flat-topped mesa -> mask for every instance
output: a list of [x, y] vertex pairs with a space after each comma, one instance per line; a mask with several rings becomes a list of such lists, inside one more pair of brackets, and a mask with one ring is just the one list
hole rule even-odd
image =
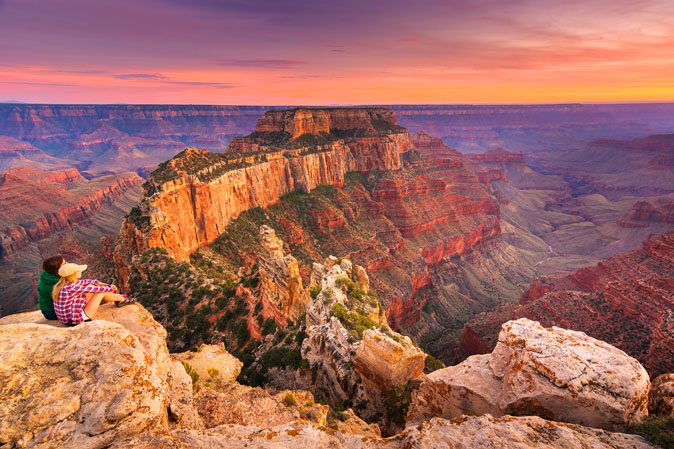
[[303, 108], [268, 111], [257, 122], [255, 131], [246, 137], [234, 137], [226, 152], [249, 152], [268, 151], [273, 149], [313, 147], [330, 144], [339, 140], [357, 137], [381, 138], [395, 141], [402, 145], [401, 152], [412, 147], [407, 129], [398, 125], [394, 110], [386, 108], [329, 108], [325, 109]]
[[[299, 141], [285, 147], [262, 145], [264, 152], [247, 151], [242, 152], [212, 153], [194, 148], [188, 148], [169, 161], [162, 163], [144, 185], [144, 197], [139, 205], [132, 210], [122, 224], [120, 243], [115, 252], [115, 265], [120, 284], [124, 288], [129, 275], [133, 256], [155, 247], [166, 248], [177, 261], [187, 261], [192, 253], [200, 247], [211, 243], [222, 233], [229, 222], [245, 211], [257, 207], [265, 208], [278, 202], [282, 196], [295, 191], [309, 192], [319, 185], [330, 185], [342, 187], [346, 173], [354, 171], [359, 172], [398, 170], [403, 166], [401, 154], [413, 147], [407, 130], [396, 125], [394, 112], [386, 109], [329, 109], [323, 110], [276, 111], [268, 117], [305, 111], [327, 118], [341, 130], [351, 127], [352, 133], [344, 138], [338, 138], [333, 135], [321, 134], [320, 142], [302, 137]], [[367, 125], [377, 132], [373, 135], [367, 128], [352, 128]], [[255, 142], [246, 144], [261, 147]]]

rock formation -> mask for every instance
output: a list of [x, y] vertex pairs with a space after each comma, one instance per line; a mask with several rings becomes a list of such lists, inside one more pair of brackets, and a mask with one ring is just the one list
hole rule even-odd
[[[123, 266], [124, 259], [153, 247], [163, 247], [169, 249], [177, 260], [184, 261], [198, 248], [215, 240], [229, 222], [242, 212], [255, 207], [266, 207], [275, 203], [284, 195], [298, 190], [309, 192], [319, 185], [343, 185], [345, 173], [352, 171], [390, 170], [401, 168], [401, 153], [410, 147], [408, 134], [397, 127], [391, 132], [382, 136], [341, 139], [324, 146], [301, 146], [297, 149], [274, 151], [270, 146], [260, 148], [253, 137], [241, 145], [254, 145], [253, 150], [262, 152], [256, 156], [240, 157], [235, 154], [217, 155], [189, 148], [150, 176], [145, 198], [134, 215], [124, 222], [122, 232], [122, 243], [117, 260]], [[124, 281], [125, 267], [119, 266], [118, 271]]]
[[581, 333], [555, 327], [545, 329], [537, 322], [522, 319], [505, 323], [499, 337], [499, 341], [492, 354], [471, 356], [461, 364], [432, 372], [415, 394], [408, 417], [409, 421], [416, 422], [435, 416], [451, 418], [466, 414], [489, 414], [500, 416], [504, 414], [525, 415], [535, 414], [549, 419], [609, 429], [621, 429], [640, 422], [648, 413], [649, 377], [643, 367], [635, 360], [612, 346]]
[[283, 246], [283, 241], [277, 237], [273, 229], [263, 225], [260, 230], [261, 247], [265, 250], [258, 260], [262, 295], [263, 307], [268, 304], [273, 309], [273, 313], [266, 313], [274, 316], [277, 322], [283, 322], [287, 320], [296, 321], [304, 313], [309, 302], [309, 294], [304, 290], [297, 260], [290, 254], [286, 255]]
[[674, 224], [674, 201], [666, 198], [660, 198], [652, 204], [647, 201], [637, 201], [628, 212], [617, 222], [618, 226], [626, 228], [633, 228], [646, 227], [650, 224], [655, 223], [663, 223]]
[[[261, 389], [240, 385], [233, 381], [241, 365], [219, 346], [204, 346], [189, 358], [189, 354], [171, 355], [166, 351], [165, 332], [142, 307], [135, 305], [121, 308], [103, 304], [93, 322], [71, 327], [48, 324], [37, 311], [0, 318], [0, 382], [3, 405], [0, 409], [0, 442], [9, 447], [72, 448], [92, 449], [133, 447], [138, 448], [174, 447], [193, 448], [240, 447], [325, 447], [332, 446], [362, 448], [454, 447], [467, 449], [481, 446], [486, 440], [495, 448], [531, 448], [543, 443], [550, 448], [653, 448], [640, 437], [545, 420], [536, 416], [518, 417], [466, 416], [453, 420], [433, 418], [390, 438], [381, 438], [376, 430], [349, 412], [343, 414], [331, 425], [329, 407], [315, 403], [311, 394], [303, 391], [283, 391], [273, 394]], [[613, 385], [621, 395], [630, 390], [621, 380]], [[204, 368], [212, 383], [192, 383], [204, 373]], [[343, 261], [331, 268], [355, 271]]]
[[332, 402], [346, 402], [354, 404], [363, 416], [373, 416], [383, 403], [383, 394], [398, 386], [405, 386], [410, 379], [418, 378], [422, 375], [426, 355], [412, 344], [410, 339], [391, 331], [387, 326], [383, 308], [367, 289], [367, 285], [362, 284], [358, 281], [360, 269], [347, 259], [339, 261], [334, 257], [326, 259], [324, 264], [314, 263], [313, 278], [319, 281], [320, 291], [307, 310], [307, 337], [302, 346], [302, 356], [309, 361], [311, 380], [314, 388], [328, 395]]

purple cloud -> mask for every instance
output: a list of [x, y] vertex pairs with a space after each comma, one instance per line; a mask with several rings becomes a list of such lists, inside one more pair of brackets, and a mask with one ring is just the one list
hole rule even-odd
[[133, 74], [123, 74], [113, 75], [113, 77], [117, 79], [128, 80], [137, 80], [141, 79], [158, 80], [164, 80], [168, 79], [164, 76], [159, 74], [143, 73], [137, 73]]

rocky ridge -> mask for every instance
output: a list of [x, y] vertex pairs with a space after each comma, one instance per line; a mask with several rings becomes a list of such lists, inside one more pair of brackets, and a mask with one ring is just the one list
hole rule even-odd
[[[545, 443], [547, 447], [653, 448], [640, 437], [546, 420], [536, 416], [517, 417], [467, 416], [452, 420], [433, 418], [390, 438], [383, 438], [348, 413], [337, 429], [326, 427], [325, 407], [315, 404], [307, 392], [283, 392], [274, 396], [262, 390], [243, 386], [231, 381], [238, 363], [221, 348], [205, 346], [201, 351], [178, 355], [169, 354], [164, 343], [165, 332], [141, 306], [131, 306], [121, 309], [104, 304], [96, 321], [69, 328], [46, 324], [37, 312], [6, 317], [0, 320], [0, 349], [3, 407], [0, 411], [1, 442], [10, 446], [49, 448], [147, 448], [177, 446], [185, 448], [240, 447], [341, 446], [371, 448], [478, 447], [488, 441], [494, 448], [530, 448]], [[629, 384], [616, 381], [615, 388], [629, 389]], [[209, 377], [205, 383], [200, 377], [205, 367]], [[566, 351], [570, 347], [562, 345], [559, 350]]]
[[327, 393], [332, 403], [351, 403], [361, 416], [371, 419], [383, 409], [385, 394], [397, 387], [404, 387], [410, 380], [419, 378], [423, 373], [426, 354], [415, 346], [410, 339], [394, 332], [388, 327], [383, 307], [369, 290], [369, 283], [362, 267], [354, 266], [350, 260], [331, 257], [322, 264], [314, 263], [312, 274], [320, 287], [319, 292], [307, 309], [307, 337], [302, 346], [302, 355], [309, 363], [312, 388]]

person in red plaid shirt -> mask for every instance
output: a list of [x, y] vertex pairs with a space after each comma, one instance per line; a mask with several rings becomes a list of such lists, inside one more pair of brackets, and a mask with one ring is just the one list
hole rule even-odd
[[101, 301], [115, 302], [118, 306], [132, 303], [136, 301], [118, 293], [114, 285], [103, 284], [97, 280], [81, 280], [81, 275], [88, 265], [79, 265], [71, 263], [65, 263], [59, 268], [58, 273], [61, 278], [54, 287], [52, 294], [54, 301], [54, 310], [59, 321], [67, 325], [75, 325], [86, 321], [90, 321], [98, 309]]

